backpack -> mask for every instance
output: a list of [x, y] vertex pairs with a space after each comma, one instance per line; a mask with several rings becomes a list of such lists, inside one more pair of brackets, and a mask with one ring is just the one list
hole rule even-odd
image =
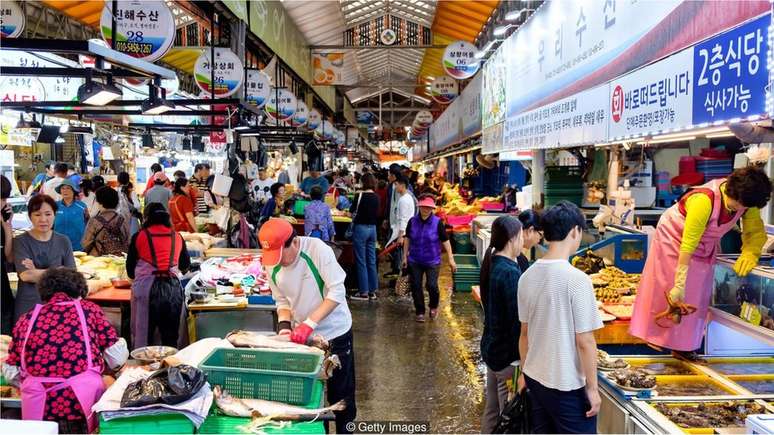
[[87, 248], [86, 252], [90, 252], [96, 246], [99, 255], [121, 255], [127, 251], [127, 244], [123, 232], [124, 218], [117, 213], [108, 221], [101, 215], [94, 217], [102, 226], [95, 235], [93, 244]]

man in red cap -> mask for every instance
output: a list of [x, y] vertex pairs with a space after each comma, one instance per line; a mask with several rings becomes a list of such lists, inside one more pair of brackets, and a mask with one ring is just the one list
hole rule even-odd
[[305, 344], [313, 332], [322, 336], [330, 343], [331, 353], [338, 355], [341, 365], [328, 381], [328, 401], [332, 404], [345, 399], [347, 406], [345, 410], [336, 412], [336, 433], [351, 433], [352, 429], [347, 427], [347, 423], [354, 422], [356, 414], [354, 356], [352, 340], [352, 321], [346, 298], [346, 289], [344, 285], [346, 274], [339, 264], [332, 249], [320, 239], [298, 236], [290, 223], [283, 219], [273, 218], [262, 224], [257, 237], [262, 249], [262, 262], [267, 271], [272, 294], [276, 302], [278, 315], [278, 334], [288, 334], [293, 342]]

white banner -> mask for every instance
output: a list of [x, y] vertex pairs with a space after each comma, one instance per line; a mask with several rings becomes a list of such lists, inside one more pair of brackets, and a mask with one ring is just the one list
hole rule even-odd
[[631, 135], [656, 134], [663, 130], [679, 127], [685, 127], [692, 124], [693, 72], [693, 48], [689, 48], [647, 67], [642, 68], [610, 83], [610, 98], [611, 115], [609, 119], [609, 137], [613, 140]]
[[[0, 85], [0, 101], [77, 101], [77, 89], [83, 83], [83, 79], [72, 77], [56, 77], [4, 76]], [[66, 66], [75, 68], [79, 66], [77, 62], [49, 53], [38, 53], [37, 56], [30, 53], [20, 51], [0, 50], [0, 67], [22, 67], [34, 69], [41, 68]]]
[[482, 74], [478, 74], [469, 82], [463, 91], [459, 99], [451, 104], [457, 104], [461, 106], [462, 130], [463, 137], [468, 137], [478, 133], [481, 129], [481, 102]]
[[504, 150], [533, 149], [587, 145], [605, 141], [607, 137], [607, 118], [609, 114], [607, 98], [609, 94], [608, 85], [603, 85], [563, 99], [543, 107], [520, 114], [507, 120], [504, 136]]

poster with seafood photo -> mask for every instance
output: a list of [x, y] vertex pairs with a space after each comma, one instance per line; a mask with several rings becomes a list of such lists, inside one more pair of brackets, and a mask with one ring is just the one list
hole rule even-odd
[[344, 66], [344, 52], [330, 52], [328, 53], [312, 53], [313, 81], [313, 85], [335, 85], [342, 84], [342, 74]]

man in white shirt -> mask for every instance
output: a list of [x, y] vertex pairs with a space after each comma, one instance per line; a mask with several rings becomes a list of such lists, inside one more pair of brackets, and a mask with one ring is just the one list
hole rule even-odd
[[548, 252], [522, 275], [518, 283], [518, 307], [521, 330], [519, 345], [523, 372], [519, 380], [519, 388], [528, 387], [532, 428], [533, 433], [596, 433], [596, 418], [601, 402], [597, 381], [597, 349], [593, 331], [603, 327], [598, 311], [592, 283], [588, 275], [570, 265], [568, 258], [578, 250], [586, 221], [578, 207], [571, 203], [562, 201], [545, 212], [542, 218], [545, 239], [549, 246]]
[[336, 412], [336, 433], [352, 433], [353, 428], [347, 427], [356, 418], [354, 355], [352, 340], [352, 318], [347, 304], [345, 282], [346, 274], [338, 263], [333, 250], [320, 239], [297, 236], [290, 223], [283, 219], [273, 218], [262, 224], [258, 234], [258, 240], [262, 248], [262, 262], [268, 274], [270, 287], [277, 306], [279, 335], [288, 334], [293, 342], [305, 344], [313, 333], [320, 335], [330, 343], [331, 353], [339, 357], [341, 365], [328, 380], [328, 402], [333, 404], [346, 399], [347, 406], [345, 410]]
[[47, 195], [51, 197], [56, 201], [61, 200], [61, 196], [56, 192], [56, 188], [62, 183], [67, 176], [68, 170], [68, 165], [64, 163], [57, 163], [54, 167], [54, 178], [46, 181], [41, 190], [41, 193]]
[[394, 256], [393, 269], [399, 271], [404, 257], [403, 252], [404, 239], [406, 228], [410, 219], [416, 214], [416, 204], [415, 199], [408, 189], [408, 180], [404, 177], [398, 176], [394, 183], [394, 189], [396, 193], [397, 203], [394, 212], [394, 218], [391, 219], [391, 234], [390, 239], [387, 244], [388, 245], [393, 241], [397, 242], [398, 246], [393, 253]]
[[267, 177], [267, 172], [265, 167], [260, 167], [258, 170], [258, 177], [251, 183], [251, 191], [253, 195], [253, 198], [257, 203], [262, 205], [272, 197], [270, 190], [271, 186], [277, 181]]

